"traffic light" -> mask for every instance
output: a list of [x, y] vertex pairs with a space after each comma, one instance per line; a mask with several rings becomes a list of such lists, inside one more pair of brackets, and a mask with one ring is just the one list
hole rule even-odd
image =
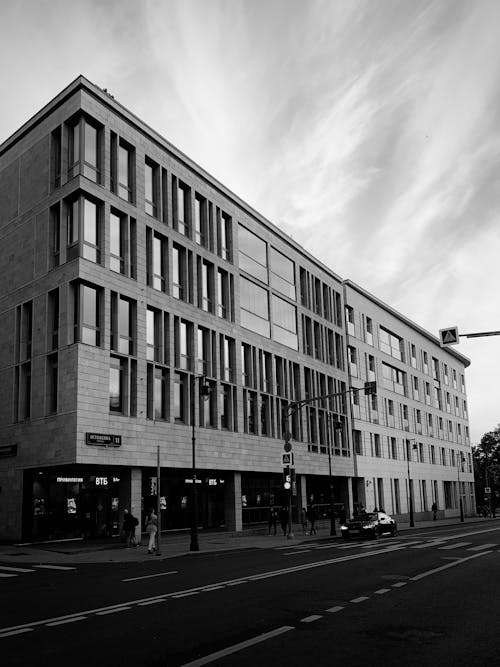
[[285, 466], [283, 469], [283, 484], [285, 489], [288, 490], [291, 488], [291, 473], [290, 466]]
[[375, 395], [377, 392], [377, 385], [376, 381], [366, 381], [364, 384], [364, 394], [367, 395]]

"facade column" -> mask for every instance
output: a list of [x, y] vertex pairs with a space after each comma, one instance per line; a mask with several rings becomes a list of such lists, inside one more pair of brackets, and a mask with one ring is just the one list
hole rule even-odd
[[300, 477], [300, 502], [301, 502], [299, 510], [299, 517], [300, 515], [300, 509], [303, 507], [307, 509], [308, 504], [307, 491], [307, 480], [306, 475], [302, 474]]
[[138, 544], [141, 540], [142, 524], [141, 510], [142, 500], [142, 468], [131, 468], [130, 492], [131, 496], [130, 501], [130, 512], [139, 520], [139, 524], [135, 527], [135, 538]]
[[239, 532], [243, 530], [242, 521], [241, 488], [241, 473], [235, 470], [226, 477], [224, 501], [224, 510], [226, 530]]
[[346, 518], [347, 521], [353, 514], [353, 508], [354, 506], [352, 485], [353, 483], [353, 478], [349, 477], [347, 479], [347, 495]]

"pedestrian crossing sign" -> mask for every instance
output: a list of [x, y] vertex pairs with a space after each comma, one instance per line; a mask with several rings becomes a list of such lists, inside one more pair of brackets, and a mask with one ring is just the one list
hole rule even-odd
[[455, 345], [459, 343], [459, 338], [458, 327], [449, 327], [448, 328], [439, 330], [439, 334], [440, 342], [441, 347], [445, 347], [449, 345]]

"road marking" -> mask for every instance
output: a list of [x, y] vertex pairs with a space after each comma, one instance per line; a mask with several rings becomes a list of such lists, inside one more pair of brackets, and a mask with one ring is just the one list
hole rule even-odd
[[460, 559], [448, 564], [422, 573], [411, 578], [410, 581], [417, 581], [431, 575], [436, 573], [450, 568], [468, 561], [485, 555], [493, 553], [492, 551], [485, 551]]
[[36, 571], [31, 568], [21, 568], [5, 566], [0, 566], [0, 570], [4, 570], [9, 572], [24, 573], [35, 572], [33, 571]]
[[407, 582], [397, 582], [393, 584], [392, 583], [392, 587], [397, 588], [403, 587], [407, 585]]
[[450, 550], [470, 545], [472, 543], [468, 542], [460, 542], [458, 543], [451, 544], [444, 546], [438, 548], [441, 550]]
[[350, 602], [356, 604], [360, 603], [369, 599], [369, 597], [365, 596], [360, 596], [360, 597], [350, 600]]
[[75, 570], [78, 568], [74, 567], [65, 566], [51, 565], [34, 565], [33, 567], [37, 569], [41, 569], [60, 570]]
[[168, 571], [170, 572], [166, 572], [157, 574], [147, 575], [131, 578], [123, 579], [122, 582], [127, 582], [141, 580], [149, 578], [164, 576], [165, 576], [178, 573], [178, 571]]
[[127, 606], [122, 606], [124, 607], [119, 607], [115, 609], [113, 609], [97, 612], [96, 616], [97, 615], [102, 616], [120, 612], [125, 611], [131, 609], [131, 607]]
[[442, 544], [442, 541], [430, 541], [432, 542], [427, 542], [425, 543], [412, 546], [409, 548], [415, 549], [419, 549], [436, 546]]
[[53, 627], [61, 625], [75, 622], [83, 620], [87, 619], [86, 618], [85, 616], [76, 616], [74, 617], [73, 617], [57, 621], [49, 622], [51, 623], [46, 623], [45, 625], [49, 627]]
[[246, 579], [241, 579], [243, 580], [239, 580], [227, 583], [226, 585], [229, 587], [229, 586], [233, 586], [240, 585], [244, 583], [247, 583], [248, 580]]
[[239, 643], [221, 650], [185, 664], [181, 667], [200, 667], [223, 657], [230, 655], [246, 648], [283, 634], [291, 630], [296, 629], [292, 626], [284, 626]]
[[224, 588], [224, 586], [219, 584], [215, 584], [215, 585], [205, 587], [201, 590], [204, 592], [209, 592], [214, 590], [218, 590]]
[[150, 605], [159, 603], [164, 602], [168, 599], [166, 598], [162, 598], [160, 599], [152, 600], [144, 602], [138, 603], [138, 606], [148, 606]]
[[16, 577], [19, 575], [15, 574], [10, 574], [0, 573], [0, 578]]
[[314, 621], [322, 618], [322, 615], [311, 615], [309, 616], [304, 618], [300, 620], [300, 622], [305, 623], [310, 623]]
[[340, 611], [345, 608], [342, 606], [336, 606], [326, 609], [326, 612], [331, 613], [336, 613]]
[[391, 589], [383, 588], [381, 589], [379, 589], [373, 593], [376, 594], [381, 595], [386, 593], [391, 591], [389, 590]]
[[[184, 597], [191, 595], [195, 595], [202, 591], [205, 587], [201, 586], [195, 588], [148, 597], [131, 600], [117, 604], [104, 607], [81, 611], [63, 616], [41, 620], [9, 627], [0, 628], [0, 636], [4, 633], [19, 629], [30, 627], [44, 626], [50, 623], [68, 619], [69, 623], [72, 618], [79, 618], [83, 616], [94, 615], [100, 611], [122, 607], [126, 605], [131, 606], [138, 605], [142, 602], [147, 602], [151, 600]], [[387, 553], [386, 549], [369, 552], [351, 554], [305, 564], [293, 566], [249, 577], [244, 580], [240, 579], [227, 580], [216, 583], [217, 585], [226, 586], [263, 579], [275, 576], [279, 576], [325, 566], [379, 555]], [[396, 551], [405, 548], [400, 546], [394, 546], [389, 551]]]
[[472, 551], [474, 552], [492, 548], [493, 547], [497, 546], [497, 544], [495, 543], [491, 543], [487, 544], [484, 544], [473, 547], [468, 548], [467, 551]]
[[333, 544], [326, 544], [328, 545], [324, 545], [316, 547], [316, 550], [321, 550], [334, 548], [335, 549], [343, 548], [344, 547], [339, 547], [339, 545]]
[[295, 555], [309, 552], [312, 550], [310, 549], [305, 549], [303, 550], [299, 550], [288, 552], [283, 552], [283, 555]]
[[32, 628], [22, 628], [24, 629], [15, 630], [10, 632], [2, 633], [0, 634], [0, 638], [16, 635], [32, 631]]

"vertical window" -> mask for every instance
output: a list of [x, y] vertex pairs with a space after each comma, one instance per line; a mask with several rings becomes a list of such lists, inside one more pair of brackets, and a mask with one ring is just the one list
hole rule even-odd
[[371, 318], [366, 316], [365, 342], [370, 345], [373, 345], [373, 322]]
[[271, 247], [270, 250], [271, 270], [270, 274], [271, 284], [273, 288], [292, 300], [296, 300], [295, 277], [295, 266], [293, 262], [280, 252]]
[[297, 350], [298, 347], [296, 312], [296, 307], [273, 294], [272, 299], [272, 338], [278, 342], [291, 348]]
[[242, 327], [249, 329], [266, 337], [270, 337], [269, 320], [269, 298], [267, 290], [248, 280], [240, 276], [240, 322]]
[[188, 390], [189, 392], [188, 376], [184, 373], [176, 372], [174, 375], [173, 396], [174, 412], [174, 418], [176, 422], [188, 423]]
[[47, 347], [49, 351], [56, 350], [59, 345], [59, 289], [57, 288], [48, 293], [47, 327], [48, 341]]
[[60, 204], [59, 202], [50, 208], [49, 221], [49, 267], [54, 268], [60, 265], [60, 245], [61, 227]]
[[51, 188], [54, 189], [60, 187], [61, 183], [61, 127], [57, 127], [51, 134], [51, 142], [50, 146], [51, 158]]
[[358, 373], [357, 360], [357, 352], [355, 348], [349, 345], [347, 348], [349, 368], [349, 372], [353, 377], [357, 377]]
[[146, 356], [147, 360], [167, 364], [168, 362], [168, 313], [162, 318], [162, 312], [148, 306], [146, 310]]
[[221, 380], [228, 382], [236, 382], [235, 373], [235, 340], [220, 333], [220, 370]]
[[239, 254], [239, 266], [241, 270], [245, 271], [263, 282], [268, 283], [267, 260], [267, 243], [241, 225], [238, 225], [238, 232]]
[[193, 347], [192, 338], [192, 324], [177, 317], [174, 318], [174, 335], [175, 363], [176, 367], [185, 370], [192, 370], [192, 351]]
[[158, 420], [163, 420], [167, 418], [167, 389], [168, 385], [167, 380], [167, 369], [160, 367], [154, 367], [154, 418]]
[[208, 247], [208, 221], [207, 200], [199, 194], [196, 194], [194, 203], [195, 207], [195, 222], [194, 226], [195, 238], [196, 243], [204, 247]]
[[345, 305], [345, 315], [347, 327], [347, 333], [352, 336], [355, 336], [354, 312], [352, 307]]
[[53, 414], [57, 412], [58, 406], [58, 356], [56, 352], [55, 354], [47, 355], [46, 372], [46, 410], [47, 414]]
[[168, 243], [166, 238], [159, 234], [153, 233], [151, 229], [147, 228], [146, 233], [147, 272], [147, 283], [155, 289], [164, 292], [167, 290], [167, 259]]
[[96, 287], [82, 283], [76, 283], [74, 287], [74, 342], [79, 342], [97, 346], [101, 346], [101, 292]]
[[121, 354], [130, 355], [134, 355], [135, 331], [135, 303], [130, 300], [111, 292], [111, 349]]
[[160, 180], [160, 170], [159, 165], [146, 158], [145, 163], [145, 212], [150, 215], [157, 218], [159, 217], [159, 202]]
[[181, 234], [189, 237], [190, 229], [190, 188], [179, 180], [173, 177], [174, 186], [173, 189], [173, 193], [175, 193], [174, 206], [174, 228]]
[[117, 136], [114, 132], [111, 132], [111, 190], [120, 197], [132, 203], [134, 202], [135, 176], [135, 151], [133, 147], [125, 141]]
[[207, 312], [213, 312], [214, 302], [213, 294], [214, 290], [214, 268], [213, 264], [198, 257], [198, 307]]
[[217, 253], [223, 260], [232, 261], [232, 255], [231, 251], [232, 245], [232, 220], [229, 215], [217, 209]]
[[124, 410], [124, 391], [125, 377], [124, 360], [111, 356], [110, 361], [109, 396], [109, 410], [112, 412], [123, 414]]
[[192, 303], [192, 257], [191, 253], [181, 246], [173, 243], [172, 252], [172, 296], [177, 299]]
[[68, 128], [68, 179], [77, 175], [81, 175], [96, 183], [101, 183], [101, 158], [100, 141], [102, 134], [102, 127], [91, 123], [86, 119], [82, 117]]
[[116, 272], [124, 274], [125, 270], [124, 249], [124, 233], [122, 219], [119, 215], [111, 211], [110, 216], [110, 269]]
[[99, 264], [101, 259], [100, 252], [101, 239], [100, 226], [100, 214], [101, 206], [85, 196], [81, 195], [72, 201], [67, 203], [67, 240], [68, 246], [67, 255], [69, 260], [79, 256]]
[[416, 347], [414, 344], [410, 344], [410, 362], [412, 367], [417, 368], [417, 358]]

